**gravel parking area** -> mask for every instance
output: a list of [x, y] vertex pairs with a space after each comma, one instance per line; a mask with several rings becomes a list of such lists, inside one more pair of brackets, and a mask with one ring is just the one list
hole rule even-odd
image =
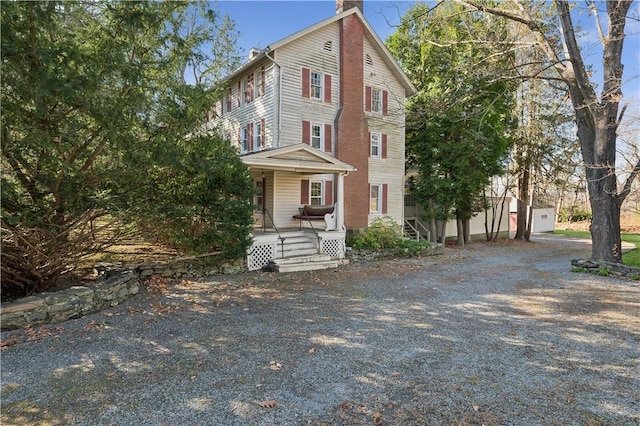
[[214, 276], [200, 281], [152, 279], [141, 293], [125, 304], [82, 318], [24, 331], [2, 332], [1, 375], [1, 425], [529, 425], [640, 425], [640, 282], [571, 272], [570, 259], [588, 257], [591, 249], [586, 242], [553, 236], [536, 236], [533, 243], [475, 243], [463, 249], [447, 249], [444, 255], [427, 258], [357, 263], [334, 270], [293, 274], [249, 273], [236, 276]]

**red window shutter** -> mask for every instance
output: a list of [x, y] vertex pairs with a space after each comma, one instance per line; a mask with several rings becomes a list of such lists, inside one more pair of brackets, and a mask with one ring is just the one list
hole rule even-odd
[[372, 89], [370, 86], [366, 86], [366, 95], [365, 106], [365, 110], [369, 112], [371, 111], [372, 97]]
[[310, 97], [310, 69], [308, 68], [302, 68], [302, 95], [305, 99]]
[[388, 92], [386, 91], [382, 91], [382, 113], [384, 116], [388, 115]]
[[388, 188], [388, 184], [383, 184], [382, 187], [382, 214], [386, 214], [387, 212], [387, 208]]
[[333, 204], [333, 182], [331, 181], [325, 181], [325, 192], [324, 197], [325, 201], [324, 201], [326, 205], [330, 205]]
[[370, 131], [368, 134], [368, 147], [369, 157], [371, 157], [372, 156], [372, 152], [371, 133]]
[[303, 121], [302, 124], [302, 142], [308, 145], [310, 145], [311, 130], [309, 121]]
[[332, 126], [329, 124], [325, 124], [324, 127], [324, 148], [325, 152], [331, 153], [332, 151]]
[[241, 104], [241, 95], [242, 97], [241, 90], [241, 83], [239, 80], [237, 87], [237, 106], [239, 107]]
[[266, 144], [265, 137], [265, 120], [263, 119], [261, 119], [261, 136], [260, 134], [262, 146], [264, 148]]
[[262, 97], [265, 93], [265, 69], [263, 66], [261, 69], [261, 81], [260, 94]]
[[324, 102], [327, 103], [331, 103], [332, 97], [331, 75], [325, 73], [324, 80], [325, 85], [324, 90]]
[[387, 158], [387, 136], [386, 134], [382, 134], [382, 139], [381, 154], [381, 158]]
[[253, 151], [253, 132], [254, 134], [253, 128], [253, 124], [251, 123], [247, 125], [247, 151], [249, 152]]
[[301, 199], [300, 203], [303, 204], [309, 204], [309, 180], [302, 180], [301, 183]]

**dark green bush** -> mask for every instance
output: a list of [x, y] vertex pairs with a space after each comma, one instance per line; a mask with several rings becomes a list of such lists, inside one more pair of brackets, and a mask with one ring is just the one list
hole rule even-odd
[[575, 222], [588, 220], [592, 220], [592, 213], [583, 208], [576, 206], [572, 206], [565, 208], [561, 209], [559, 215], [559, 222]]
[[418, 255], [424, 247], [428, 247], [429, 243], [425, 241], [420, 242], [408, 239], [404, 237], [401, 226], [390, 217], [386, 216], [382, 218], [376, 218], [372, 223], [370, 227], [359, 233], [348, 234], [347, 244], [355, 249], [362, 250], [404, 249], [406, 249], [410, 255]]

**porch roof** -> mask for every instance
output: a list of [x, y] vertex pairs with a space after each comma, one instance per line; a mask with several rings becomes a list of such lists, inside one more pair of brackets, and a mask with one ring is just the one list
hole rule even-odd
[[246, 165], [253, 169], [289, 171], [300, 173], [347, 173], [353, 171], [357, 171], [355, 167], [311, 146], [302, 143], [284, 147], [265, 150], [260, 152], [246, 155], [240, 158]]

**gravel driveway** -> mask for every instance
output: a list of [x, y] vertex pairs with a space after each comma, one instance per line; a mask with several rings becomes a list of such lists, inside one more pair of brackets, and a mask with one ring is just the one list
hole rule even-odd
[[328, 271], [286, 274], [250, 273], [234, 276], [214, 276], [202, 281], [167, 282], [156, 278], [130, 302], [83, 318], [21, 332], [3, 332], [2, 369], [2, 425], [524, 425], [639, 425], [640, 417], [640, 283], [571, 272], [570, 259], [588, 257], [591, 249], [584, 241], [538, 236], [533, 243], [504, 242], [496, 244], [475, 243], [465, 249], [447, 249], [444, 255], [429, 258], [358, 263]]

